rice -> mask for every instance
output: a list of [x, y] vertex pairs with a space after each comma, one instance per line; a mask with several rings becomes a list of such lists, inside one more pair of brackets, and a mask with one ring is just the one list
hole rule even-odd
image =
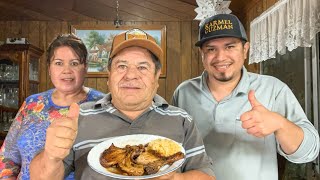
[[154, 151], [160, 155], [163, 156], [167, 157], [172, 155], [180, 151], [181, 151], [181, 147], [175, 142], [169, 139], [156, 139], [148, 143], [148, 145], [147, 149], [153, 151]]

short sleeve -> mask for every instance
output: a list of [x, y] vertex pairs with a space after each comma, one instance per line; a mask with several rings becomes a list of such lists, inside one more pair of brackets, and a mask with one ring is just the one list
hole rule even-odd
[[214, 173], [213, 168], [213, 164], [211, 160], [207, 154], [205, 150], [205, 145], [204, 147], [203, 141], [199, 132], [193, 120], [190, 121], [186, 119], [185, 120], [184, 126], [185, 130], [185, 139], [183, 145], [186, 151], [186, 160], [182, 167], [183, 172], [191, 170], [198, 170], [211, 176], [215, 176]]
[[21, 158], [17, 144], [16, 144], [18, 136], [21, 126], [22, 119], [23, 119], [26, 102], [25, 101], [19, 110], [11, 126], [3, 144], [0, 151], [0, 178], [17, 177], [20, 171], [21, 163]]

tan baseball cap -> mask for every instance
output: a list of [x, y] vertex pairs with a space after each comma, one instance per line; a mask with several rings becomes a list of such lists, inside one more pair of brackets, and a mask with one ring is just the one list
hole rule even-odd
[[163, 52], [160, 46], [156, 43], [155, 39], [144, 31], [140, 29], [134, 28], [121, 33], [115, 36], [113, 40], [112, 45], [110, 56], [110, 58], [112, 58], [119, 52], [125, 48], [135, 46], [141, 47], [150, 50], [155, 56], [159, 58], [159, 60], [163, 57]]

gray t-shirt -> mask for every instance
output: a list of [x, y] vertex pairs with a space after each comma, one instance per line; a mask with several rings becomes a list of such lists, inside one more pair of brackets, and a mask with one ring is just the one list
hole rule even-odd
[[111, 95], [107, 94], [105, 98], [97, 102], [88, 103], [81, 105], [78, 134], [72, 151], [65, 161], [67, 169], [66, 172], [71, 167], [75, 168], [75, 178], [78, 179], [88, 180], [93, 179], [112, 179], [98, 173], [93, 170], [88, 166], [87, 159], [88, 152], [92, 149], [93, 146], [111, 137], [134, 134], [148, 134], [164, 136], [182, 144], [186, 151], [186, 160], [178, 172], [184, 172], [190, 170], [198, 170], [208, 174], [214, 176], [212, 163], [205, 151], [202, 138], [190, 116], [183, 110], [179, 108], [171, 106], [161, 97], [157, 95], [155, 97], [152, 106], [133, 121], [128, 118], [114, 107], [111, 102]]
[[[229, 96], [218, 102], [212, 96], [206, 82], [207, 76], [207, 72], [205, 72], [199, 77], [184, 82], [175, 90], [173, 98], [173, 105], [183, 108], [192, 116], [203, 138], [208, 155], [212, 158], [217, 179], [230, 180], [238, 179], [245, 180], [274, 180], [278, 179], [277, 159], [277, 152], [292, 162], [299, 163], [309, 162], [313, 160], [318, 156], [319, 150], [319, 134], [307, 118], [299, 103], [288, 86], [276, 78], [269, 76], [250, 73], [243, 67], [242, 72], [242, 77], [239, 83]], [[240, 116], [245, 112], [251, 110], [252, 108], [248, 100], [248, 93], [251, 89], [255, 91], [255, 95], [258, 101], [271, 111], [277, 112], [302, 128], [304, 134], [304, 138], [302, 143], [296, 152], [290, 155], [286, 155], [281, 149], [276, 139], [274, 133], [261, 139], [248, 134], [241, 126]]]

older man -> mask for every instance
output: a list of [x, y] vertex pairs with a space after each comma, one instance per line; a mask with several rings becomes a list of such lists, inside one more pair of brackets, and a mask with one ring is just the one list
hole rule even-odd
[[[68, 167], [74, 166], [76, 179], [112, 179], [96, 172], [87, 164], [87, 155], [93, 146], [103, 141], [107, 138], [132, 134], [150, 134], [163, 136], [174, 140], [182, 144], [186, 151], [186, 161], [176, 172], [170, 173], [159, 178], [160, 179], [215, 179], [214, 177], [212, 164], [207, 155], [204, 149], [202, 139], [191, 118], [186, 112], [180, 109], [169, 105], [163, 98], [155, 94], [159, 85], [158, 81], [161, 71], [161, 64], [159, 60], [163, 54], [161, 49], [150, 35], [139, 29], [131, 29], [131, 30], [121, 33], [114, 38], [108, 66], [109, 72], [109, 77], [108, 84], [110, 91], [105, 98], [97, 102], [87, 103], [81, 106], [78, 129], [74, 126], [75, 132], [64, 139], [74, 139], [74, 133], [78, 132], [72, 152], [65, 160], [65, 169], [61, 168], [62, 162], [66, 155], [64, 152], [60, 156], [49, 158], [56, 160], [56, 169], [68, 171]], [[46, 167], [46, 162], [41, 162], [41, 158], [34, 163], [40, 167]], [[54, 177], [55, 172], [51, 168], [44, 178]], [[75, 115], [71, 115], [70, 121], [77, 118]]]

